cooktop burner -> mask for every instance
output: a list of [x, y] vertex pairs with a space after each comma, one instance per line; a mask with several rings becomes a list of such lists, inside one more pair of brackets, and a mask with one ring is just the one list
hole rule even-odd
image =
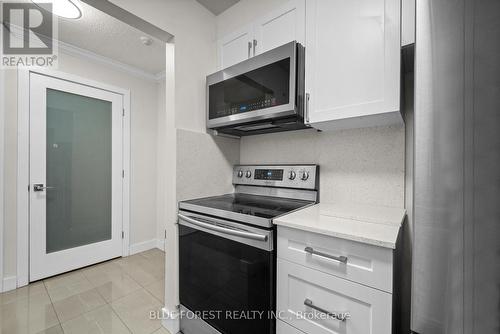
[[267, 219], [272, 219], [276, 217], [313, 203], [309, 201], [284, 198], [255, 195], [240, 193], [233, 193], [220, 196], [211, 197], [185, 201], [183, 203], [204, 207], [259, 217]]

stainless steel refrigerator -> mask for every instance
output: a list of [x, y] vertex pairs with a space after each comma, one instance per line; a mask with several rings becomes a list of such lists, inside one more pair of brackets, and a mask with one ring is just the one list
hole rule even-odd
[[415, 60], [415, 101], [414, 124], [408, 124], [414, 134], [408, 143], [413, 159], [409, 170], [412, 193], [407, 195], [412, 233], [412, 285], [411, 330], [421, 334], [447, 333], [460, 334], [475, 333], [479, 334], [500, 333], [500, 0], [417, 0]]

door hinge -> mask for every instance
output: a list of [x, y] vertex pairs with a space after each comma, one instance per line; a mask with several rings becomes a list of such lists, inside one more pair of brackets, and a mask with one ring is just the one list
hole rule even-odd
[[124, 239], [124, 231], [122, 231], [122, 239]]

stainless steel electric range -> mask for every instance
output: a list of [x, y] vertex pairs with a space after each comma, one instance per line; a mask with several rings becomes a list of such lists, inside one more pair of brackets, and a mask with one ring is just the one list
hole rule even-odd
[[179, 280], [181, 311], [181, 331], [185, 334], [256, 334], [275, 334], [276, 256], [276, 230], [273, 224], [273, 219], [314, 204], [318, 202], [319, 169], [318, 165], [240, 165], [234, 167], [233, 174], [234, 193], [180, 202], [178, 214], [179, 234]]

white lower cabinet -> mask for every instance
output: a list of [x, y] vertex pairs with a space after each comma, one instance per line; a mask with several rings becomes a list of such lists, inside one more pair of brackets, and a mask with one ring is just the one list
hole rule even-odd
[[279, 317], [277, 328], [277, 334], [388, 334], [392, 334], [393, 274], [393, 250], [293, 228], [278, 226], [277, 267], [277, 310]]
[[278, 310], [284, 312], [279, 315], [291, 325], [308, 334], [329, 334], [333, 333], [354, 334], [366, 334], [370, 333], [385, 334], [391, 333], [391, 321], [392, 295], [388, 293], [374, 289], [312, 269], [283, 260], [278, 259]]
[[[336, 276], [391, 293], [392, 289], [393, 265], [393, 250], [385, 248], [314, 233], [306, 233], [296, 229], [279, 226], [277, 242], [279, 256], [283, 259]], [[344, 257], [345, 263], [338, 260], [340, 256]]]

